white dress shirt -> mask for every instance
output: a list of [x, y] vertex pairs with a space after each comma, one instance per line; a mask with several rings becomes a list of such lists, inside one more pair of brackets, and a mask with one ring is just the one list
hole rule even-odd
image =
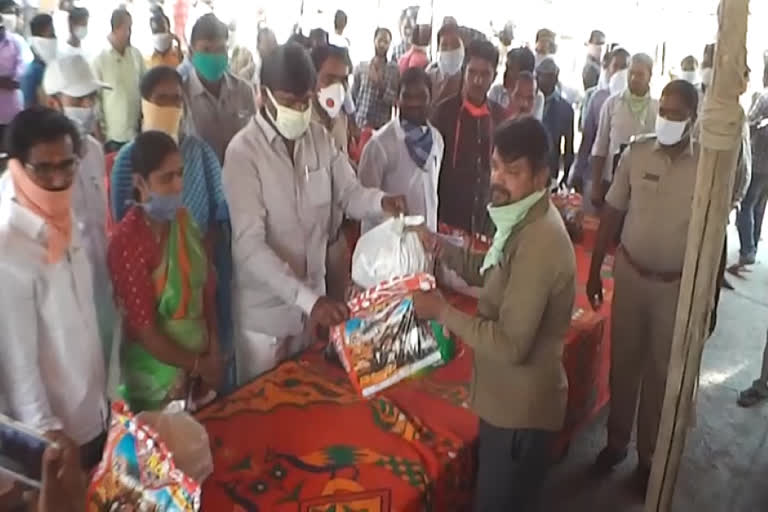
[[332, 229], [332, 211], [338, 208], [354, 219], [381, 215], [382, 191], [364, 188], [358, 181], [346, 155], [338, 150], [325, 129], [313, 121], [304, 135], [295, 141], [293, 157], [289, 156], [285, 142], [259, 112], [234, 138], [227, 149], [222, 175], [222, 181], [231, 216], [232, 238], [235, 341], [239, 381], [246, 382], [308, 345], [307, 319], [319, 297], [325, 295], [326, 252]]
[[62, 260], [54, 264], [47, 264], [46, 226], [41, 218], [13, 200], [2, 199], [0, 203], [0, 286], [0, 375], [0, 393], [6, 398], [9, 415], [41, 431], [61, 430], [78, 444], [82, 445], [94, 439], [104, 430], [108, 412], [105, 397], [106, 382], [103, 350], [99, 338], [93, 295], [91, 267], [78, 230], [73, 228], [71, 244]]
[[[105, 180], [106, 170], [105, 158], [102, 145], [91, 135], [83, 138], [84, 154], [80, 162], [73, 186], [72, 205], [77, 227], [91, 264], [94, 302], [96, 306], [99, 335], [104, 347], [105, 354], [109, 354], [113, 335], [113, 330], [117, 317], [111, 280], [106, 262], [107, 240], [106, 230], [107, 208], [107, 196]], [[13, 187], [10, 176], [6, 174], [0, 180], [0, 201], [6, 201], [13, 198]]]
[[[419, 215], [424, 217], [428, 228], [433, 231], [437, 231], [438, 193], [438, 182], [444, 151], [444, 141], [438, 130], [428, 123], [428, 127], [432, 132], [433, 142], [432, 149], [424, 168], [419, 168], [411, 157], [405, 144], [405, 133], [400, 124], [399, 119], [393, 119], [374, 134], [364, 149], [358, 169], [358, 175], [362, 184], [367, 187], [380, 188], [385, 194], [405, 196], [408, 215]], [[361, 229], [364, 234], [384, 219], [364, 219]]]
[[103, 146], [93, 137], [89, 135], [83, 139], [84, 154], [80, 162], [73, 189], [72, 205], [78, 227], [83, 236], [83, 240], [93, 271], [94, 299], [96, 307], [100, 338], [108, 355], [113, 333], [113, 327], [117, 317], [114, 305], [111, 280], [106, 262], [107, 242], [106, 228], [107, 212], [107, 196], [105, 180], [106, 168]]

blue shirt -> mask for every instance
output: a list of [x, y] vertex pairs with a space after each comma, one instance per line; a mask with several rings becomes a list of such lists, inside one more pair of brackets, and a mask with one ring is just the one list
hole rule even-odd
[[35, 58], [27, 67], [20, 79], [20, 86], [24, 99], [24, 108], [28, 108], [32, 106], [38, 105], [38, 91], [41, 86], [46, 66], [42, 60]]

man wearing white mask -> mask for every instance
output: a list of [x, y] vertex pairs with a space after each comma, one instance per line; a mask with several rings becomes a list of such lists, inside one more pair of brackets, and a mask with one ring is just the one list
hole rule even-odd
[[687, 81], [692, 84], [696, 85], [700, 82], [698, 74], [698, 61], [694, 56], [690, 55], [682, 59], [681, 64], [681, 69], [679, 78]]
[[170, 21], [166, 15], [162, 13], [155, 13], [150, 20], [150, 28], [152, 32], [153, 48], [153, 52], [151, 56], [147, 61], [147, 68], [150, 69], [157, 66], [166, 66], [176, 68], [183, 62], [183, 54], [180, 47], [180, 43], [174, 34], [170, 33]]
[[[571, 179], [571, 184], [579, 193], [583, 193], [587, 197], [591, 197], [591, 154], [598, 130], [601, 109], [610, 96], [623, 92], [627, 85], [627, 68], [629, 63], [630, 55], [625, 49], [618, 47], [611, 52], [607, 74], [609, 83], [605, 87], [596, 89], [589, 97], [589, 103], [585, 111], [582, 132], [582, 138]], [[592, 204], [588, 200], [585, 204], [585, 209], [592, 210]]]
[[438, 59], [426, 68], [432, 84], [431, 99], [432, 105], [436, 105], [446, 98], [456, 96], [460, 91], [462, 83], [462, 69], [465, 55], [464, 46], [459, 33], [457, 24], [453, 21], [448, 21], [438, 32], [437, 38], [438, 44]]
[[101, 338], [105, 348], [105, 354], [109, 354], [112, 337], [112, 330], [116, 316], [112, 298], [112, 288], [106, 264], [107, 242], [106, 238], [107, 200], [105, 185], [105, 159], [102, 144], [91, 135], [96, 125], [96, 103], [98, 94], [106, 85], [96, 79], [88, 63], [82, 55], [70, 55], [54, 61], [47, 68], [43, 83], [48, 106], [63, 113], [77, 126], [82, 138], [82, 149], [78, 171], [75, 175], [72, 204], [76, 220], [81, 230], [93, 271], [94, 296]]
[[25, 108], [36, 105], [44, 104], [44, 94], [41, 88], [46, 66], [55, 60], [58, 54], [58, 45], [54, 29], [53, 20], [49, 14], [38, 14], [30, 21], [31, 36], [30, 40], [34, 56], [34, 60], [27, 68], [21, 78], [21, 88], [24, 98], [24, 104]]
[[80, 7], [75, 7], [70, 12], [68, 16], [69, 37], [65, 45], [61, 50], [62, 56], [68, 55], [79, 54], [84, 55], [85, 53], [82, 44], [88, 33], [89, 12], [86, 8]]
[[[437, 231], [437, 215], [438, 199], [437, 188], [444, 151], [443, 135], [427, 120], [431, 99], [430, 95], [433, 88], [428, 75], [419, 68], [410, 68], [401, 77], [398, 94], [399, 117], [391, 121], [375, 133], [363, 150], [358, 172], [362, 185], [379, 188], [386, 193], [405, 196], [409, 214], [423, 216], [427, 227], [433, 231]], [[363, 221], [362, 228], [363, 233], [374, 227], [381, 219], [374, 219]]]
[[638, 484], [643, 496], [651, 467], [664, 397], [667, 374], [699, 157], [699, 146], [691, 136], [697, 117], [698, 95], [694, 86], [686, 81], [676, 79], [663, 89], [654, 134], [636, 138], [623, 154], [604, 206], [590, 269], [587, 291], [590, 302], [596, 310], [602, 302], [601, 270], [607, 250], [620, 233], [621, 243], [617, 251], [614, 273], [615, 291], [612, 307], [612, 340], [610, 385], [611, 397], [607, 445], [597, 458], [596, 469], [606, 473], [626, 458], [637, 409]]
[[605, 195], [613, 179], [615, 166], [622, 149], [635, 136], [653, 132], [658, 108], [658, 101], [650, 96], [650, 83], [653, 72], [653, 61], [650, 56], [640, 53], [632, 56], [628, 72], [628, 86], [619, 94], [612, 96], [606, 101], [601, 110], [597, 134], [592, 149], [592, 185], [591, 202], [597, 208], [603, 205]]
[[311, 122], [313, 97], [317, 88], [314, 64], [302, 46], [289, 44], [279, 47], [265, 58], [261, 72], [263, 106], [228, 146], [223, 171], [223, 183], [232, 221], [232, 245], [234, 268], [234, 294], [235, 342], [239, 383], [246, 382], [307, 347], [320, 327], [330, 327], [345, 320], [349, 312], [344, 303], [326, 296], [326, 255], [332, 228], [332, 210], [337, 207], [356, 220], [404, 211], [404, 200], [360, 185], [346, 155], [338, 150], [329, 134], [321, 125]]
[[[349, 119], [343, 107], [348, 96], [346, 86], [350, 69], [347, 48], [330, 45], [319, 45], [312, 50], [311, 55], [317, 75], [317, 93], [313, 100], [312, 113], [312, 120], [325, 127], [338, 151], [348, 155]], [[340, 301], [344, 301], [346, 289], [350, 282], [350, 273], [349, 248], [342, 229], [343, 211], [338, 208], [332, 208], [331, 228], [326, 259], [326, 289], [329, 296]]]

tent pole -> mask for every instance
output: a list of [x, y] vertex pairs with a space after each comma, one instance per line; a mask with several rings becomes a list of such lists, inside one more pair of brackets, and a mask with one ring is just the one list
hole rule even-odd
[[707, 93], [701, 119], [701, 151], [675, 326], [663, 410], [646, 501], [645, 512], [667, 512], [671, 510], [675, 487], [688, 429], [694, 421], [695, 390], [698, 379], [702, 352], [708, 334], [719, 260], [721, 256], [727, 220], [731, 207], [730, 201], [744, 120], [744, 114], [739, 104], [739, 96], [746, 91], [746, 37], [749, 0], [722, 0], [718, 11], [719, 25], [712, 86]]

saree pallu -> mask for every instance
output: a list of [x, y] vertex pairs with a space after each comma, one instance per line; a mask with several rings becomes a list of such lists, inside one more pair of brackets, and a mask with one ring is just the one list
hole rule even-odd
[[[187, 212], [181, 208], [171, 224], [160, 265], [154, 271], [152, 276], [157, 297], [156, 321], [161, 330], [181, 347], [191, 352], [202, 354], [208, 347], [208, 333], [204, 310], [204, 293], [208, 270], [208, 261], [200, 232]], [[182, 393], [186, 375], [183, 370], [160, 362], [138, 343], [128, 341], [121, 346], [122, 381], [119, 392], [134, 412], [159, 409]]]

